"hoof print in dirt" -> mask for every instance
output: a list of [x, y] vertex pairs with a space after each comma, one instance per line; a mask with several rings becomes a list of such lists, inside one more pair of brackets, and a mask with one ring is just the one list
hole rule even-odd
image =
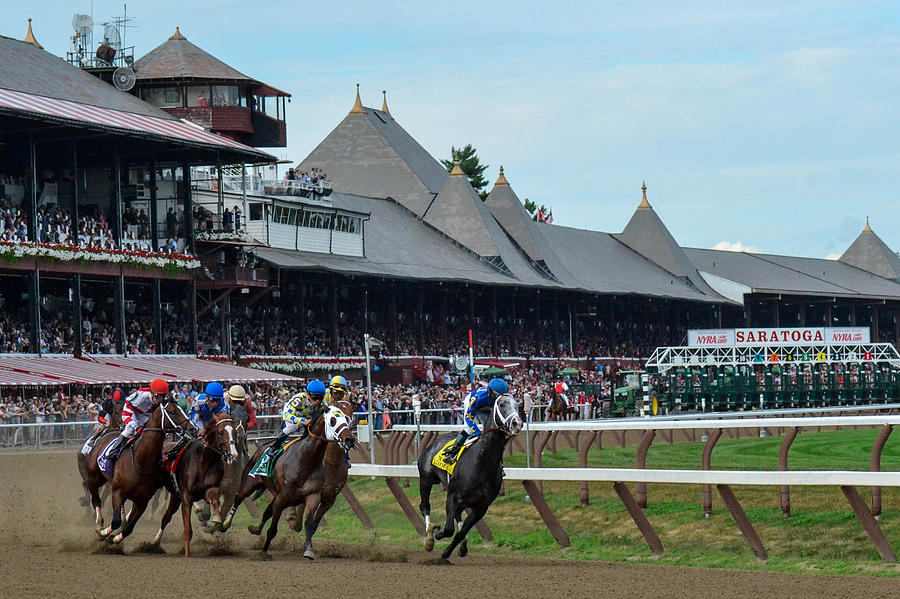
[[451, 561], [442, 557], [435, 558], [429, 558], [419, 561], [420, 565], [439, 566], [453, 565]]
[[147, 542], [140, 544], [136, 549], [134, 553], [149, 554], [158, 554], [163, 555], [167, 553], [160, 545]]
[[274, 558], [268, 553], [262, 552], [258, 554], [257, 555], [257, 560], [260, 561], [270, 561]]

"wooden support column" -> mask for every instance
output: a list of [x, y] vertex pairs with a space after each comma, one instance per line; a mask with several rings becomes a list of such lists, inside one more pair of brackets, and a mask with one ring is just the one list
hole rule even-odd
[[499, 356], [498, 339], [498, 326], [497, 322], [498, 318], [498, 295], [496, 289], [491, 291], [491, 302], [490, 311], [491, 315], [490, 330], [491, 356]]
[[[600, 435], [602, 435], [602, 431], [587, 431], [588, 434], [579, 451], [579, 468], [587, 468], [588, 453], [595, 439], [597, 440], [599, 447], [600, 443]], [[586, 507], [590, 504], [589, 497], [589, 486], [587, 481], [581, 481], [580, 486], [580, 503], [581, 507]]]
[[184, 232], [186, 252], [195, 253], [195, 227], [198, 223], [194, 223], [193, 216], [193, 202], [191, 184], [191, 173], [189, 164], [186, 158], [181, 163], [182, 172], [182, 185], [184, 204]]
[[158, 234], [159, 230], [158, 198], [157, 179], [157, 166], [155, 157], [151, 159], [149, 170], [149, 194], [150, 212], [149, 216], [150, 220], [150, 229], [149, 233], [151, 246], [152, 251], [159, 251], [159, 238]]
[[338, 355], [338, 348], [339, 344], [338, 333], [337, 315], [338, 309], [338, 288], [336, 283], [331, 283], [329, 298], [330, 302], [329, 307], [329, 333], [330, 347], [332, 355]]
[[157, 278], [151, 279], [152, 307], [153, 331], [154, 346], [155, 345], [157, 354], [164, 354], [162, 328], [162, 316], [161, 281]]
[[83, 334], [81, 296], [81, 275], [77, 273], [73, 275], [71, 282], [72, 298], [72, 312], [74, 335], [74, 353], [75, 357], [81, 357], [83, 353]]
[[39, 355], [41, 354], [41, 337], [40, 290], [40, 271], [37, 269], [28, 274], [28, 288], [30, 311], [31, 343], [33, 352]]
[[[74, 355], [79, 358], [83, 352], [83, 331], [81, 297], [81, 275], [77, 273], [72, 278], [71, 284], [72, 296], [71, 294], [74, 337]], [[78, 204], [78, 170], [77, 141], [72, 141], [72, 181], [70, 215], [70, 242], [74, 245], [79, 245], [78, 230], [79, 215]]]
[[23, 181], [26, 186], [24, 199], [25, 205], [25, 211], [27, 219], [27, 229], [28, 239], [32, 242], [36, 243], [42, 241], [37, 239], [37, 168], [36, 147], [33, 136], [33, 133], [29, 133], [29, 148], [30, 176]]
[[[723, 433], [721, 429], [716, 429], [709, 435], [703, 451], [702, 458], [702, 470], [711, 470], [711, 455], [715, 445]], [[712, 511], [712, 504], [711, 485], [705, 483], [702, 487], [702, 500], [705, 518], [709, 518]]]
[[116, 352], [123, 355], [127, 350], [125, 338], [125, 305], [124, 276], [120, 275], [113, 278], [114, 289], [115, 311], [115, 338]]
[[122, 185], [122, 176], [121, 159], [119, 152], [118, 144], [114, 144], [113, 153], [113, 174], [115, 187], [113, 191], [111, 217], [111, 222], [113, 238], [120, 249], [124, 231], [122, 220], [123, 216]]
[[[645, 431], [637, 449], [636, 462], [636, 468], [641, 469], [646, 469], [646, 459], [648, 451], [656, 435], [656, 431], [651, 429]], [[636, 485], [637, 503], [642, 509], [646, 509], [647, 505], [647, 500], [646, 483], [639, 481]]]
[[298, 340], [301, 348], [300, 355], [306, 355], [306, 317], [307, 319], [305, 301], [306, 297], [311, 290], [311, 286], [304, 284], [300, 288], [298, 307], [299, 318], [298, 325]]
[[424, 292], [423, 285], [417, 285], [416, 312], [416, 346], [417, 352], [420, 356], [425, 355], [424, 340]]
[[[893, 425], [884, 425], [881, 430], [872, 448], [870, 455], [870, 471], [877, 472], [881, 471], [881, 458], [884, 446], [892, 432]], [[871, 487], [871, 494], [872, 514], [876, 520], [880, 517], [882, 510], [882, 506], [881, 487]]]
[[742, 533], [749, 546], [759, 561], [763, 562], [767, 560], [767, 552], [760, 538], [753, 527], [729, 485], [718, 484], [717, 489], [725, 504]]
[[871, 327], [870, 325], [871, 333], [871, 340], [874, 344], [880, 342], [879, 327], [879, 315], [880, 311], [879, 304], [873, 304], [871, 307]]
[[[779, 470], [784, 471], [788, 471], [788, 454], [791, 446], [799, 431], [798, 427], [790, 427], [785, 433], [779, 452]], [[783, 518], [787, 518], [791, 517], [790, 487], [786, 485], [782, 485], [780, 489], [781, 493], [781, 506]]]
[[571, 334], [571, 341], [570, 354], [574, 357], [578, 357], [578, 353], [576, 351], [579, 341], [578, 336], [579, 327], [578, 312], [578, 306], [577, 299], [570, 297], [568, 303], [568, 310], [570, 318]]
[[897, 557], [874, 517], [860, 496], [856, 488], [852, 486], [841, 486], [841, 489], [851, 506], [865, 531], [872, 541], [885, 563], [897, 563]]
[[370, 518], [348, 485], [344, 485], [341, 492], [351, 509], [361, 522], [366, 530], [373, 530], [374, 526]]
[[272, 331], [271, 313], [272, 309], [271, 302], [272, 291], [268, 290], [265, 295], [263, 310], [263, 334], [264, 350], [267, 355], [272, 355], [272, 343], [271, 345]]
[[386, 477], [386, 483], [396, 500], [407, 517], [420, 536], [424, 536], [426, 532], [425, 529], [425, 524], [420, 515], [411, 504], [397, 480], [391, 477]]
[[663, 551], [663, 547], [659, 538], [640, 506], [631, 494], [626, 484], [621, 482], [615, 482], [614, 489], [640, 531], [652, 552], [656, 556], [662, 555]]
[[189, 344], [189, 350], [192, 355], [197, 355], [198, 351], [198, 333], [197, 310], [197, 296], [196, 283], [195, 279], [191, 279], [187, 286], [188, 314], [190, 331]]
[[448, 349], [447, 312], [447, 288], [442, 286], [441, 297], [440, 325], [441, 339], [441, 349], [442, 355], [446, 356], [449, 355]]
[[398, 346], [397, 342], [398, 338], [397, 316], [397, 297], [396, 284], [388, 285], [388, 349], [391, 355], [398, 355]]
[[518, 326], [517, 322], [516, 299], [518, 288], [509, 295], [509, 311], [511, 323], [507, 330], [511, 331], [510, 340], [510, 349], [513, 355], [518, 355], [518, 345], [517, 341], [518, 337]]
[[545, 500], [541, 491], [535, 481], [523, 480], [522, 484], [532, 503], [535, 507], [548, 529], [557, 541], [559, 546], [565, 548], [570, 546], [570, 542], [568, 537]]
[[559, 334], [559, 306], [558, 293], [554, 292], [552, 294], [552, 309], [551, 313], [553, 321], [552, 324], [552, 334], [551, 338], [553, 342], [553, 350], [552, 355], [558, 355], [560, 341]]

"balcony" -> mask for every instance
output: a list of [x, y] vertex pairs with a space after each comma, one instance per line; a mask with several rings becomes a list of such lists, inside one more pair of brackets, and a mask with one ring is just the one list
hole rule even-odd
[[200, 275], [196, 279], [197, 288], [208, 289], [222, 289], [234, 287], [268, 287], [268, 267], [257, 264], [254, 268], [249, 268], [226, 264], [217, 264], [212, 260], [204, 260]]
[[287, 143], [286, 139], [286, 125], [285, 121], [274, 118], [263, 113], [254, 111], [251, 120], [252, 126], [250, 138], [245, 142], [252, 147], [286, 147]]
[[252, 111], [248, 108], [240, 106], [208, 106], [204, 107], [172, 108], [164, 109], [174, 116], [188, 120], [214, 132], [238, 133], [245, 135], [250, 135], [254, 134]]

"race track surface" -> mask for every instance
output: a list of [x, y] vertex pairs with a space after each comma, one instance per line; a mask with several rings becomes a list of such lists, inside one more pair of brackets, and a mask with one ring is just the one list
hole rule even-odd
[[302, 558], [297, 536], [283, 524], [271, 551], [273, 561], [258, 560], [257, 538], [240, 529], [214, 539], [196, 529], [191, 558], [185, 559], [178, 553], [182, 547], [180, 517], [176, 516], [163, 538], [164, 555], [136, 554], [137, 547], [156, 533], [159, 515], [145, 515], [133, 536], [124, 543], [124, 554], [107, 553], [94, 537], [92, 516], [77, 502], [82, 490], [73, 453], [0, 454], [0, 597], [12, 599], [39, 597], [139, 599], [165, 597], [260, 597], [278, 599], [302, 596], [353, 598], [490, 596], [564, 599], [614, 597], [707, 597], [721, 599], [736, 597], [813, 597], [817, 599], [856, 597], [896, 597], [900, 583], [894, 578], [802, 575], [676, 567], [661, 565], [634, 565], [481, 555], [475, 546], [467, 558], [454, 557], [452, 565], [433, 565], [434, 554], [374, 546], [364, 547], [319, 541], [316, 546], [320, 556], [314, 563]]

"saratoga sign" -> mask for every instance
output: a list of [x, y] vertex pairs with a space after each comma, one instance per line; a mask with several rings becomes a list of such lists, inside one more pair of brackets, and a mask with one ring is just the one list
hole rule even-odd
[[688, 347], [744, 347], [766, 345], [810, 346], [821, 345], [862, 344], [870, 343], [870, 332], [868, 327], [819, 327], [807, 328], [790, 327], [786, 328], [756, 328], [693, 330], [688, 330]]

